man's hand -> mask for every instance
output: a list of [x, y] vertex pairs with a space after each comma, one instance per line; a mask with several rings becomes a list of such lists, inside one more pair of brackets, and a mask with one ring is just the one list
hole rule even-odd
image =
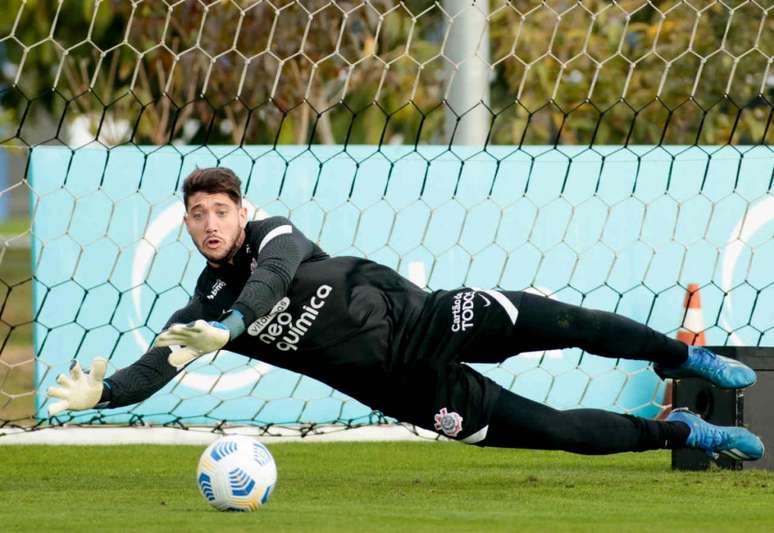
[[218, 322], [207, 322], [202, 319], [188, 324], [173, 324], [156, 339], [154, 346], [183, 346], [179, 349], [174, 349], [168, 358], [170, 365], [179, 368], [205, 354], [221, 349], [230, 340], [230, 333], [226, 326]]
[[72, 361], [70, 368], [70, 375], [60, 374], [55, 381], [62, 387], [50, 387], [47, 392], [49, 397], [62, 399], [48, 406], [48, 416], [54, 416], [64, 410], [84, 410], [93, 408], [100, 400], [103, 389], [103, 380], [108, 362], [105, 358], [97, 357], [92, 362], [91, 371], [87, 373], [83, 371], [77, 361]]

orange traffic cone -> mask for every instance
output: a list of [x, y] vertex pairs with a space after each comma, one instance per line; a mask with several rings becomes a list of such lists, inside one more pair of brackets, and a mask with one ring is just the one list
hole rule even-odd
[[684, 313], [683, 324], [677, 335], [677, 339], [682, 341], [689, 345], [703, 346], [707, 344], [704, 331], [704, 322], [702, 314], [699, 287], [697, 284], [691, 282], [688, 286], [684, 302]]
[[[701, 302], [698, 284], [692, 283], [688, 285], [683, 307], [684, 307], [683, 323], [676, 336], [678, 340], [680, 340], [689, 345], [703, 346], [707, 344], [704, 331], [704, 321], [701, 306]], [[663, 419], [672, 411], [673, 391], [673, 385], [672, 380], [667, 380], [663, 403], [664, 407], [657, 417], [657, 419]]]

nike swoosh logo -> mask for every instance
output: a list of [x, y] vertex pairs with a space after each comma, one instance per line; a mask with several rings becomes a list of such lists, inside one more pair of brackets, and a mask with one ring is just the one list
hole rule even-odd
[[499, 303], [507, 314], [512, 324], [515, 325], [519, 312], [515, 305], [501, 292], [493, 290], [482, 290], [475, 288], [472, 289], [488, 303], [485, 307], [489, 305], [489, 300], [480, 293], [485, 293], [490, 297]]
[[475, 293], [482, 298], [486, 303], [484, 306], [484, 307], [488, 307], [491, 303], [489, 299], [479, 292]]

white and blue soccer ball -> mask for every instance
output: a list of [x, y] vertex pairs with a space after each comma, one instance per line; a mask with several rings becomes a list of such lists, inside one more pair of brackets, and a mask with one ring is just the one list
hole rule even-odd
[[248, 436], [231, 435], [223, 437], [209, 445], [200, 457], [196, 477], [198, 487], [206, 501], [220, 511], [254, 511], [267, 502], [276, 484], [277, 478], [276, 464], [270, 452], [263, 444]]

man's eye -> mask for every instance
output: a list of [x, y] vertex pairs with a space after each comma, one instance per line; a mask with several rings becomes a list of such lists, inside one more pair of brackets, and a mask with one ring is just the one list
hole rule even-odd
[[222, 210], [217, 212], [218, 216], [223, 217], [227, 215], [227, 211]]
[[197, 212], [192, 215], [192, 218], [195, 220], [200, 220], [204, 217], [203, 216], [201, 213]]

